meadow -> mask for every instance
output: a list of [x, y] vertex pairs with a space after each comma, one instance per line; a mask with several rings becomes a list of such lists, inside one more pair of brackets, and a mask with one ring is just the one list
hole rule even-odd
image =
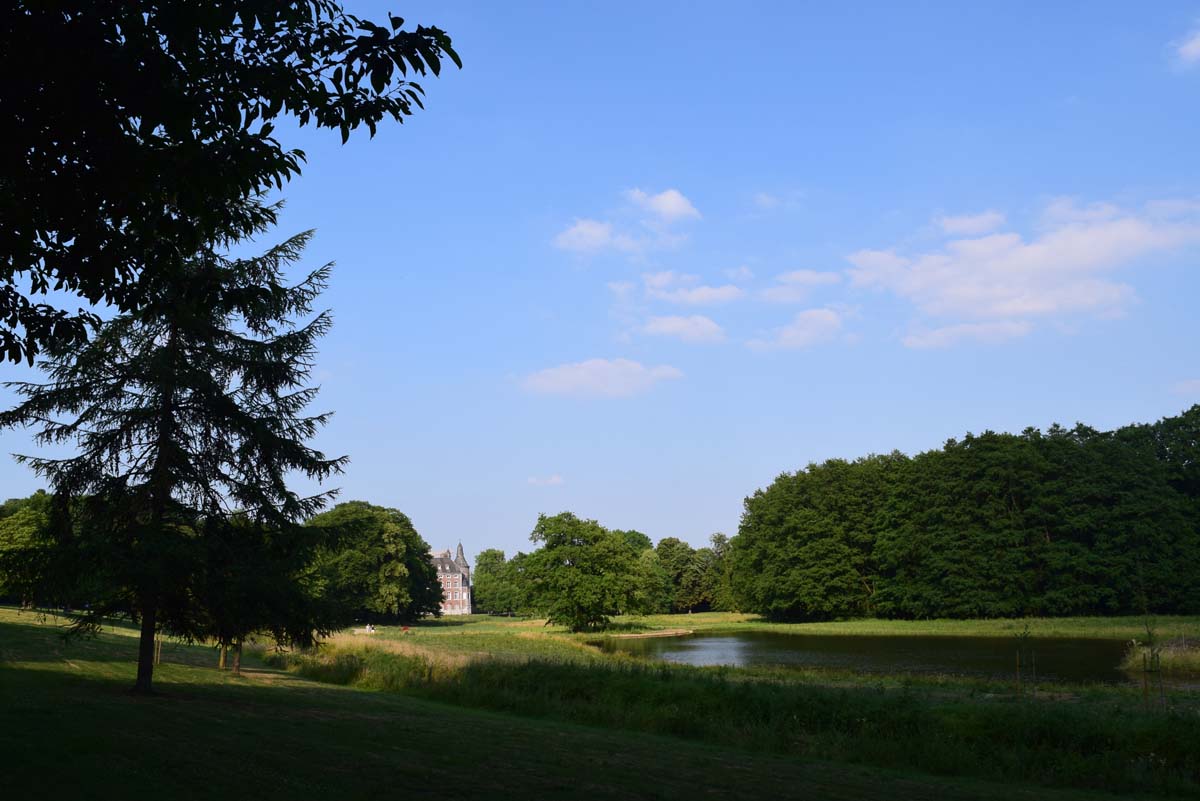
[[[532, 620], [484, 618], [444, 619], [404, 629], [384, 627], [375, 635], [340, 633], [314, 653], [251, 652], [242, 678], [217, 670], [214, 649], [167, 641], [158, 674], [160, 693], [146, 700], [129, 696], [135, 647], [134, 630], [117, 623], [93, 639], [62, 639], [62, 620], [0, 609], [0, 752], [9, 757], [9, 787], [39, 787], [46, 796], [99, 797], [117, 786], [123, 798], [210, 798], [235, 792], [270, 798], [317, 792], [341, 798], [442, 793], [449, 786], [493, 798], [672, 798], [761, 796], [851, 798], [1036, 798], [1187, 797], [1200, 789], [1200, 698], [1176, 693], [1167, 707], [1144, 708], [1137, 693], [1114, 687], [1055, 688], [1035, 698], [1013, 696], [1012, 688], [945, 677], [910, 678], [763, 669], [698, 668], [651, 663], [593, 647], [595, 636], [573, 635]], [[618, 621], [618, 632], [633, 633], [680, 627], [680, 616]], [[770, 625], [726, 615], [691, 615], [691, 628]], [[1187, 631], [1194, 619], [1169, 622]]]
[[[572, 634], [539, 621], [475, 617], [443, 619], [407, 629], [380, 628], [375, 636], [342, 634], [317, 653], [275, 654], [270, 663], [314, 680], [441, 701], [529, 717], [656, 734], [744, 750], [995, 781], [1035, 782], [1053, 786], [1174, 794], [1200, 790], [1200, 692], [1174, 688], [1163, 701], [1133, 686], [1046, 684], [1035, 697], [1027, 687], [1019, 696], [1011, 683], [951, 676], [868, 675], [849, 671], [709, 667], [702, 668], [645, 661], [596, 649], [597, 635]], [[698, 614], [617, 620], [618, 637], [686, 627], [695, 631], [770, 630], [791, 633], [899, 633], [992, 636], [1029, 632], [1031, 637], [1087, 636], [1129, 639], [1145, 624], [1140, 619], [1025, 621], [940, 621], [894, 624], [872, 620], [802, 626], [762, 622], [743, 615]], [[1197, 629], [1198, 619], [1178, 617], [1155, 622], [1162, 635], [1182, 636]]]

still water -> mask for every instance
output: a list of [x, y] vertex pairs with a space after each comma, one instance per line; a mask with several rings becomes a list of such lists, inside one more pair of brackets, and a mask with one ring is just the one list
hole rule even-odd
[[[766, 632], [743, 632], [658, 638], [606, 640], [604, 648], [690, 665], [783, 666], [853, 670], [869, 673], [943, 674], [1010, 679], [1014, 676], [1017, 645], [1014, 638], [894, 636], [795, 635]], [[1025, 647], [1033, 651], [1038, 679], [1076, 683], [1123, 683], [1130, 677], [1118, 669], [1127, 645], [1124, 641], [1058, 638], [1038, 639]], [[1031, 667], [1028, 650], [1023, 656], [1022, 674], [1028, 679]]]

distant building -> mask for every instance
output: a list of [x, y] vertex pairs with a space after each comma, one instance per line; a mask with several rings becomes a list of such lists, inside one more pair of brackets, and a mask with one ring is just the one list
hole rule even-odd
[[455, 558], [451, 558], [450, 551], [431, 551], [431, 557], [437, 571], [443, 594], [441, 609], [443, 615], [464, 615], [472, 613], [470, 567], [465, 558], [462, 546], [459, 542]]

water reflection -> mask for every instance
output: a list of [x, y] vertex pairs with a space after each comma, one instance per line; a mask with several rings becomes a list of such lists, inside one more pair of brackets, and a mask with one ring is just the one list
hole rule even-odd
[[[728, 634], [664, 638], [609, 640], [607, 648], [685, 664], [746, 666], [763, 665], [842, 669], [873, 673], [946, 674], [1011, 680], [1015, 674], [1017, 645], [1014, 638], [953, 637], [798, 635], [764, 632], [741, 632]], [[1023, 657], [1022, 673], [1029, 679], [1035, 668], [1039, 680], [1078, 682], [1122, 683], [1130, 678], [1118, 668], [1127, 647], [1123, 641], [1057, 638], [1034, 640]]]

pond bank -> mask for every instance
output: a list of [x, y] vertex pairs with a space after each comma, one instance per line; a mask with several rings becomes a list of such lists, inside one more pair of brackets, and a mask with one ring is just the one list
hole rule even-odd
[[609, 635], [609, 639], [620, 639], [625, 640], [655, 638], [680, 637], [692, 635], [694, 631], [690, 629], [680, 629], [666, 629], [640, 633]]

